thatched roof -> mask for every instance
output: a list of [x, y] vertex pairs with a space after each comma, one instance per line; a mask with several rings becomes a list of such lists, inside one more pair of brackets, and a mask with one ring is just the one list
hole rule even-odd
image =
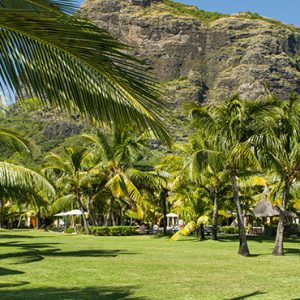
[[[265, 199], [262, 200], [261, 199], [255, 207], [254, 206], [253, 212], [256, 218], [257, 217], [268, 217], [279, 216], [280, 212], [280, 208], [276, 206], [275, 207], [271, 204], [269, 200]], [[298, 216], [293, 212], [289, 211], [285, 211], [285, 216], [291, 218], [295, 218]]]
[[293, 213], [295, 212], [286, 211], [285, 214], [286, 217], [295, 218], [297, 218], [297, 214]]
[[274, 208], [270, 201], [266, 199], [261, 199], [254, 208], [253, 211], [255, 217], [270, 217], [277, 216], [279, 215], [279, 211], [275, 209]]

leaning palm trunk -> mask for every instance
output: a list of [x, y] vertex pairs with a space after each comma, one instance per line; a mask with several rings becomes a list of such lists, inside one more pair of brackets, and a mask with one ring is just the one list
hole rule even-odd
[[283, 193], [281, 206], [280, 209], [279, 221], [277, 229], [275, 244], [273, 250], [273, 255], [279, 256], [284, 255], [283, 243], [284, 237], [284, 227], [285, 217], [286, 207], [288, 202], [288, 198], [290, 187], [290, 183], [286, 180]]
[[81, 200], [81, 196], [79, 191], [77, 191], [76, 195], [76, 199], [80, 210], [82, 214], [82, 218], [85, 231], [86, 235], [90, 235], [90, 231], [88, 223], [85, 217], [83, 205]]
[[231, 174], [230, 177], [234, 196], [234, 200], [236, 208], [236, 214], [238, 223], [239, 235], [239, 243], [240, 241], [239, 247], [238, 254], [245, 256], [250, 256], [250, 252], [247, 243], [246, 235], [242, 216], [242, 212], [240, 200], [238, 191], [238, 187], [236, 177], [234, 174]]
[[212, 235], [211, 239], [214, 240], [218, 240], [218, 233], [217, 235], [218, 227], [218, 211], [219, 207], [218, 198], [217, 192], [214, 192], [213, 195], [214, 206], [213, 213], [213, 222]]

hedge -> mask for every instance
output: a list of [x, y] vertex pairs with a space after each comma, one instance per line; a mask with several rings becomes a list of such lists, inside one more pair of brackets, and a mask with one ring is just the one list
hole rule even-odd
[[221, 228], [221, 232], [228, 234], [237, 234], [238, 232], [238, 227], [232, 226], [222, 226]]
[[134, 226], [91, 226], [90, 229], [91, 233], [97, 236], [125, 236], [132, 235], [136, 234], [136, 231], [138, 227]]

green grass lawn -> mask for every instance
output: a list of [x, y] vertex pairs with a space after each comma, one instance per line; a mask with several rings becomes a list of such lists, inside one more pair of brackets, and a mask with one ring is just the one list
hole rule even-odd
[[166, 238], [154, 238], [150, 236], [115, 237], [101, 237], [58, 234], [25, 230], [2, 231], [0, 233], [0, 299], [29, 300], [89, 299], [93, 300], [126, 299], [146, 300], [165, 299], [277, 299], [300, 299], [300, 243], [295, 241], [286, 242], [287, 255], [283, 257], [275, 257], [271, 256], [273, 241], [249, 241], [252, 257], [245, 258], [237, 255], [238, 242], [230, 240], [210, 241], [200, 242], [191, 237], [174, 243]]

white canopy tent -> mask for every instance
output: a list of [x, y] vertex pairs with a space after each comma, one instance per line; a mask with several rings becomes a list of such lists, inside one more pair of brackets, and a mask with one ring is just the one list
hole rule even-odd
[[[75, 226], [75, 221], [73, 217], [76, 216], [82, 216], [82, 212], [78, 209], [74, 209], [66, 212], [62, 212], [54, 215], [54, 217], [58, 217], [58, 225], [62, 225], [67, 226], [68, 223], [69, 225], [70, 223], [71, 227]], [[66, 217], [72, 217], [71, 220]], [[63, 220], [61, 219], [59, 218], [63, 218]]]
[[63, 212], [53, 215], [56, 217], [72, 216], [78, 215], [82, 215], [81, 211], [77, 209], [75, 209], [70, 211], [64, 212]]

